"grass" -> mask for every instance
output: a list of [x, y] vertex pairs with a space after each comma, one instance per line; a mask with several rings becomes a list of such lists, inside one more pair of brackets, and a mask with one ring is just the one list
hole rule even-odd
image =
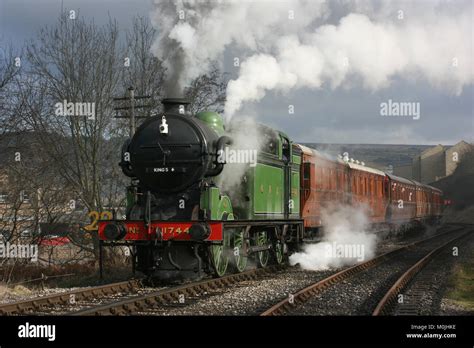
[[103, 280], [99, 278], [98, 270], [94, 270], [89, 274], [83, 274], [75, 277], [71, 277], [65, 278], [61, 280], [56, 281], [56, 287], [63, 287], [67, 288], [71, 287], [94, 286], [115, 282], [127, 280], [133, 277], [138, 278], [141, 274], [137, 272], [134, 277], [130, 269], [126, 268], [109, 267], [105, 266], [103, 276]]
[[[100, 280], [97, 266], [86, 264], [71, 264], [69, 265], [51, 267], [32, 265], [18, 265], [7, 267], [4, 269], [0, 268], [0, 287], [8, 285], [10, 290], [19, 285], [23, 287], [32, 289], [41, 288], [43, 283], [40, 280], [42, 274], [50, 276], [72, 274], [66, 277], [51, 278], [44, 282], [44, 286], [49, 288], [56, 287], [64, 288], [70, 287], [91, 286], [100, 285], [106, 283], [122, 281], [133, 277], [130, 267], [113, 265], [104, 265], [104, 277]], [[5, 278], [12, 274], [7, 285]], [[4, 291], [0, 288], [0, 296]], [[134, 277], [139, 277], [139, 272]], [[29, 282], [32, 278], [36, 281]]]
[[470, 260], [470, 261], [456, 266], [453, 274], [450, 280], [450, 290], [447, 295], [447, 298], [451, 300], [457, 304], [469, 310], [474, 310], [474, 260]]

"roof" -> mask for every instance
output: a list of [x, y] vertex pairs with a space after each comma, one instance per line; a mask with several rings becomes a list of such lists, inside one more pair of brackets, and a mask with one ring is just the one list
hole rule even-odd
[[417, 187], [421, 187], [423, 188], [432, 190], [437, 191], [441, 193], [443, 191], [435, 187], [428, 185], [426, 185], [414, 180], [409, 180], [405, 178], [400, 177], [389, 174], [387, 174], [390, 178], [396, 180], [400, 182], [408, 183], [409, 184], [414, 185]]
[[352, 169], [356, 169], [358, 170], [367, 172], [383, 176], [387, 175], [386, 174], [386, 173], [380, 170], [362, 165], [356, 163], [348, 162], [348, 166]]
[[411, 185], [416, 185], [414, 181], [401, 177], [393, 175], [394, 174], [387, 174], [389, 173], [385, 174], [391, 179], [399, 182]]
[[442, 193], [442, 190], [439, 189], [430, 185], [422, 185], [434, 191], [438, 191], [438, 192]]
[[324, 158], [331, 161], [339, 163], [343, 163], [345, 162], [340, 159], [332, 156], [328, 154], [306, 146], [299, 144], [293, 144], [297, 146], [298, 146], [305, 155], [312, 155]]
[[383, 171], [370, 167], [352, 162], [346, 162], [339, 158], [336, 158], [332, 156], [327, 154], [300, 144], [295, 144], [300, 148], [304, 154], [309, 155], [314, 155], [325, 158], [332, 161], [343, 164], [347, 165], [349, 168], [367, 172], [378, 175], [384, 176], [386, 175]]

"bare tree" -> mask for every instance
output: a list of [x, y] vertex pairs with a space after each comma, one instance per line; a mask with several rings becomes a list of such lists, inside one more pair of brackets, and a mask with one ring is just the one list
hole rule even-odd
[[[28, 81], [22, 81], [22, 98], [27, 105], [22, 116], [26, 123], [33, 129], [43, 135], [40, 139], [45, 156], [53, 161], [57, 172], [69, 185], [89, 211], [103, 209], [102, 192], [102, 184], [105, 172], [104, 168], [110, 166], [110, 154], [117, 149], [107, 147], [107, 140], [112, 130], [111, 124], [112, 108], [111, 99], [116, 90], [119, 79], [117, 51], [118, 43], [118, 31], [116, 22], [111, 20], [101, 28], [93, 22], [87, 22], [81, 18], [70, 19], [63, 13], [54, 27], [41, 29], [37, 42], [30, 43], [27, 48], [27, 56], [30, 66], [27, 77]], [[64, 110], [66, 105], [71, 105], [70, 109]], [[87, 105], [89, 114], [83, 111]]]
[[14, 84], [16, 78], [20, 71], [21, 63], [21, 53], [16, 51], [11, 44], [3, 46], [3, 43], [0, 47], [0, 134], [3, 134], [13, 129], [15, 124], [13, 104], [11, 102], [11, 98], [13, 91], [12, 85]]
[[190, 111], [194, 113], [205, 110], [213, 111], [221, 113], [223, 112], [223, 107], [225, 103], [226, 97], [227, 76], [220, 71], [215, 65], [210, 72], [195, 79], [185, 91], [186, 96], [190, 101]]
[[[118, 165], [121, 145], [124, 139], [127, 127], [125, 123], [114, 118], [112, 98], [123, 94], [129, 86], [133, 86], [139, 95], [151, 95], [151, 107], [146, 115], [150, 116], [160, 111], [165, 71], [162, 62], [152, 54], [151, 47], [156, 37], [156, 32], [147, 18], [136, 17], [130, 30], [126, 33], [124, 46], [119, 43], [117, 23], [111, 19], [103, 26], [80, 18], [72, 19], [62, 13], [56, 23], [39, 31], [37, 40], [26, 45], [25, 69], [12, 75], [10, 64], [0, 76], [8, 76], [8, 105], [13, 106], [14, 129], [24, 134], [31, 131], [37, 151], [33, 153], [36, 161], [13, 164], [9, 174], [17, 177], [19, 185], [24, 185], [32, 192], [40, 192], [35, 214], [36, 226], [40, 221], [57, 222], [64, 218], [68, 203], [72, 197], [87, 210], [82, 215], [87, 219], [87, 212], [111, 209], [124, 205], [124, 191], [127, 179], [122, 174]], [[191, 101], [192, 112], [207, 109], [221, 111], [225, 98], [225, 77], [215, 68], [208, 74], [197, 78], [184, 93]], [[92, 244], [82, 236], [79, 227], [71, 236], [73, 243], [97, 254], [98, 236], [93, 233]], [[78, 105], [82, 108], [86, 105], [94, 108], [94, 115], [80, 112]], [[81, 223], [71, 216], [71, 223]]]
[[126, 88], [133, 86], [138, 94], [151, 96], [151, 100], [146, 102], [152, 107], [148, 109], [148, 115], [161, 108], [161, 101], [165, 76], [165, 71], [162, 62], [151, 53], [151, 49], [156, 37], [156, 31], [151, 24], [147, 17], [136, 16], [133, 20], [131, 29], [127, 30], [126, 35], [126, 49], [122, 58], [123, 62], [122, 77], [122, 90], [124, 93]]

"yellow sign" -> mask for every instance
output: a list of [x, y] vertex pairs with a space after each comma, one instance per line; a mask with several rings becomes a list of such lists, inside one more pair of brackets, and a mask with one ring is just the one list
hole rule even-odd
[[92, 211], [88, 213], [88, 215], [91, 219], [92, 220], [90, 224], [84, 227], [85, 230], [90, 231], [95, 231], [99, 230], [97, 225], [99, 220], [110, 220], [113, 218], [113, 214], [111, 212], [107, 211], [100, 212], [96, 211]]

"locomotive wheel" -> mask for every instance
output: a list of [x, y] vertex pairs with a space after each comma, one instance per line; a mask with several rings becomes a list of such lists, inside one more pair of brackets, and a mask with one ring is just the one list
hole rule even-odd
[[284, 248], [283, 244], [280, 240], [276, 240], [273, 244], [273, 254], [276, 264], [280, 265], [281, 264], [283, 263], [284, 259]]
[[[265, 267], [267, 266], [270, 254], [269, 250], [265, 250], [257, 253], [257, 260], [260, 266], [261, 267]], [[256, 244], [257, 246], [261, 246], [268, 245], [268, 235], [266, 231], [262, 231], [257, 233], [256, 238]]]
[[242, 230], [239, 232], [234, 233], [233, 238], [233, 248], [234, 262], [235, 268], [238, 272], [242, 272], [246, 269], [247, 265], [248, 259], [244, 236], [244, 231]]
[[227, 251], [227, 247], [224, 245], [212, 245], [209, 247], [210, 249], [212, 263], [215, 273], [218, 277], [220, 277], [224, 276], [227, 270], [229, 260]]

